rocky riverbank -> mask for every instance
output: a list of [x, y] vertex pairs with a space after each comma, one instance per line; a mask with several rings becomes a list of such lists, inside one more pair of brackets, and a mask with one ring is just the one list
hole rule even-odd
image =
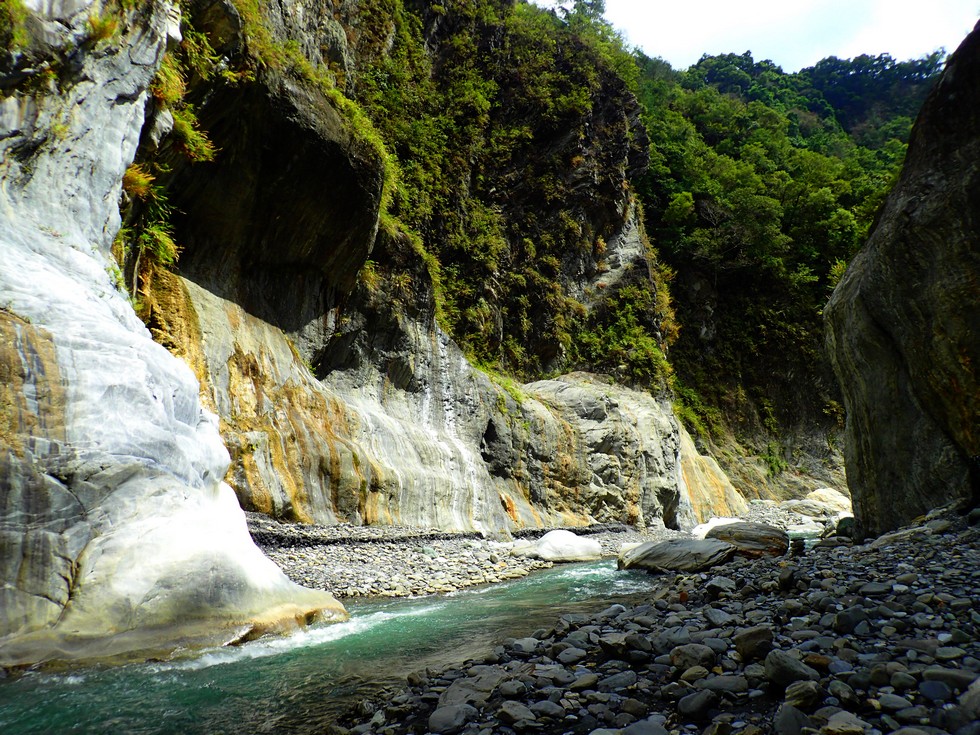
[[[402, 597], [451, 592], [464, 588], [521, 578], [535, 570], [553, 566], [553, 562], [525, 555], [524, 542], [545, 534], [543, 529], [529, 530], [513, 541], [501, 541], [484, 538], [476, 533], [446, 533], [437, 530], [405, 527], [324, 526], [285, 524], [259, 514], [248, 513], [249, 529], [255, 542], [294, 581], [309, 587], [331, 591], [338, 598], [371, 596]], [[670, 538], [681, 533], [661, 528], [640, 531], [624, 525], [606, 524], [570, 530], [600, 542], [605, 557], [614, 557], [623, 544]]]
[[980, 528], [959, 515], [938, 513], [921, 524], [864, 545], [828, 544], [811, 550], [801, 557], [734, 561], [703, 574], [666, 576], [659, 592], [627, 607], [618, 604], [591, 615], [563, 615], [551, 628], [528, 632], [525, 638], [505, 641], [486, 660], [470, 661], [444, 671], [421, 671], [409, 677], [408, 688], [360, 708], [371, 715], [367, 722], [346, 722], [352, 733], [427, 733], [451, 734], [578, 733], [640, 735], [687, 733], [872, 735], [876, 733], [977, 735], [980, 728]]
[[[554, 564], [528, 554], [527, 541], [542, 537], [549, 529], [528, 529], [515, 533], [512, 540], [486, 539], [478, 533], [447, 533], [439, 530], [404, 526], [353, 526], [349, 524], [326, 526], [279, 522], [259, 513], [246, 513], [249, 531], [254, 541], [295, 583], [330, 592], [338, 598], [363, 597], [405, 597], [443, 593], [524, 577], [534, 570], [548, 568]], [[620, 524], [598, 524], [592, 526], [567, 529], [601, 543], [603, 558], [615, 558], [624, 545], [689, 535], [659, 526], [638, 529]], [[810, 533], [820, 527], [813, 517], [789, 510], [769, 501], [753, 501], [744, 519], [791, 530], [802, 529]]]
[[[460, 589], [516, 579], [538, 569], [551, 567], [554, 563], [529, 556], [526, 542], [543, 536], [549, 529], [528, 529], [515, 533], [513, 540], [487, 539], [477, 533], [449, 533], [437, 530], [411, 527], [334, 525], [330, 526], [283, 523], [257, 513], [247, 513], [249, 530], [255, 543], [294, 581], [308, 587], [329, 591], [339, 598], [374, 596], [403, 597], [452, 592]], [[615, 558], [624, 545], [689, 535], [660, 526], [638, 529], [620, 524], [598, 524], [567, 529], [599, 542], [604, 558]], [[809, 528], [815, 523], [812, 517], [784, 509], [771, 502], [752, 501], [745, 519], [777, 526], [784, 529]]]

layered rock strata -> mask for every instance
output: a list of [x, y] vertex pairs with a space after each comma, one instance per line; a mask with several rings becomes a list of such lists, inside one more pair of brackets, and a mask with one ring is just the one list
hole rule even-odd
[[241, 510], [223, 479], [229, 462], [214, 416], [199, 405], [199, 385], [189, 368], [153, 342], [122, 291], [109, 248], [119, 224], [118, 201], [123, 173], [135, 154], [151, 80], [163, 54], [174, 8], [160, 1], [119, 16], [114, 34], [99, 39], [90, 19], [102, 10], [91, 2], [27, 3], [30, 45], [3, 60], [4, 97], [0, 109], [0, 377], [0, 666], [54, 658], [108, 656], [170, 644], [178, 638], [231, 639], [250, 629], [302, 622], [313, 616], [343, 617], [343, 609], [329, 594], [293, 585], [251, 542]]

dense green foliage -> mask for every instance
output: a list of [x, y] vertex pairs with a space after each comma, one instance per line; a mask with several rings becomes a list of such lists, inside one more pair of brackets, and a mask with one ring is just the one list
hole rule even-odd
[[[585, 307], [568, 295], [567, 274], [581, 262], [595, 266], [607, 237], [622, 224], [628, 177], [623, 149], [634, 148], [641, 168], [646, 155], [644, 143], [634, 143], [623, 112], [633, 101], [626, 84], [636, 79], [636, 67], [617, 35], [599, 18], [601, 2], [576, 2], [557, 14], [523, 3], [453, 0], [421, 10], [398, 0], [371, 0], [360, 5], [363, 31], [357, 42], [357, 55], [367, 62], [356, 82], [356, 94], [400, 163], [400, 184], [391, 214], [418, 236], [440, 266], [442, 321], [475, 362], [529, 377], [581, 360], [592, 362], [606, 348], [608, 361], [620, 362], [619, 348], [597, 345], [579, 350], [573, 338], [588, 322]], [[648, 365], [666, 366], [659, 348], [651, 336], [641, 359]], [[633, 285], [651, 305], [658, 297], [648, 272]]]
[[[860, 246], [904, 156], [912, 118], [939, 69], [941, 54], [899, 63], [886, 56], [828, 60], [794, 75], [747, 54], [706, 57], [683, 73], [658, 60], [629, 52], [602, 16], [602, 0], [565, 0], [549, 12], [522, 2], [452, 0], [425, 8], [399, 0], [372, 0], [361, 4], [357, 54], [362, 63], [354, 92], [400, 166], [400, 180], [390, 214], [430, 258], [438, 289], [442, 321], [475, 362], [529, 378], [557, 369], [588, 368], [656, 389], [670, 380], [689, 423], [703, 433], [724, 424], [773, 434], [782, 426], [836, 410], [834, 385], [823, 356], [821, 308], [848, 261]], [[570, 297], [569, 280], [592, 267], [601, 270], [606, 239], [622, 224], [630, 178], [646, 212], [647, 228], [664, 264], [650, 247], [649, 263], [589, 307]], [[611, 130], [609, 108], [635, 109], [634, 93], [644, 108], [651, 166], [641, 179], [606, 150], [590, 145], [600, 124], [607, 143], [648, 147], [632, 127]], [[676, 272], [673, 290], [682, 324], [679, 339], [667, 287]], [[668, 362], [664, 351], [677, 338]]]
[[22, 0], [5, 0], [0, 6], [0, 48], [11, 50], [26, 45], [29, 39], [25, 28], [25, 21], [27, 17], [27, 10]]
[[943, 51], [937, 51], [920, 59], [898, 61], [886, 54], [876, 56], [862, 55], [852, 59], [826, 58], [800, 74], [820, 93], [833, 109], [837, 120], [855, 139], [859, 144], [871, 147], [880, 147], [911, 123], [940, 70], [943, 62]]
[[[362, 149], [386, 162], [382, 225], [389, 242], [409, 243], [433, 281], [439, 319], [476, 364], [521, 378], [536, 378], [556, 370], [588, 369], [656, 390], [671, 385], [686, 421], [703, 435], [726, 425], [774, 435], [797, 419], [835, 410], [833, 385], [822, 354], [821, 308], [863, 238], [904, 157], [911, 121], [939, 67], [940, 55], [902, 63], [885, 56], [827, 60], [793, 75], [748, 54], [705, 57], [686, 72], [630, 51], [602, 17], [603, 0], [562, 0], [552, 12], [520, 0], [446, 0], [433, 4], [405, 0], [361, 0], [348, 24], [351, 69], [305, 56], [297, 44], [274, 39], [261, 0], [234, 0], [245, 29], [246, 51], [233, 65], [219, 65], [188, 10], [182, 47], [168, 54], [152, 93], [176, 118], [172, 145], [196, 162], [216, 155], [197, 123], [184, 91], [214, 75], [213, 84], [247, 85], [264, 72], [289, 76], [320, 91], [341, 112]], [[648, 257], [612, 289], [583, 294], [581, 284], [604, 272], [606, 245], [636, 208], [645, 212]], [[143, 195], [134, 171], [130, 222], [142, 253], [178, 253], [165, 226], [165, 203], [151, 176], [167, 173], [151, 167]], [[388, 283], [394, 309], [414, 308], [419, 259], [385, 258], [383, 246], [361, 276], [364, 284]]]
[[938, 56], [898, 65], [887, 58], [830, 59], [796, 74], [786, 74], [770, 62], [755, 62], [749, 54], [705, 57], [686, 72], [676, 72], [660, 60], [641, 58], [641, 94], [652, 144], [652, 166], [639, 186], [648, 216], [648, 228], [661, 254], [680, 275], [674, 290], [683, 331], [671, 357], [682, 385], [680, 396], [708, 428], [721, 419], [748, 432], [769, 431], [833, 410], [834, 386], [823, 356], [821, 309], [844, 266], [865, 239], [875, 212], [902, 163], [912, 117], [938, 70]]

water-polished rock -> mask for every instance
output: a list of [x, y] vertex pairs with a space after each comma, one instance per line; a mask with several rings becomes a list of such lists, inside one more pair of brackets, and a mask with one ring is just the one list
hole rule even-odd
[[832, 517], [843, 513], [849, 515], [852, 511], [852, 504], [850, 498], [839, 491], [831, 488], [818, 488], [803, 498], [785, 501], [778, 505], [781, 509], [813, 517]]
[[544, 535], [535, 546], [534, 553], [543, 560], [555, 562], [567, 562], [590, 561], [601, 559], [602, 554], [602, 547], [598, 541], [578, 535], [570, 531], [564, 530], [554, 530]]
[[670, 652], [670, 656], [671, 664], [684, 671], [696, 666], [701, 666], [706, 668], [710, 668], [714, 665], [716, 658], [715, 652], [707, 645], [693, 643], [676, 647]]
[[734, 637], [734, 641], [737, 651], [744, 661], [749, 662], [764, 659], [773, 647], [773, 631], [769, 625], [759, 625], [739, 631]]
[[900, 179], [877, 214], [874, 229], [861, 251], [854, 256], [824, 310], [828, 352], [843, 393], [847, 416], [845, 454], [847, 478], [861, 535], [878, 535], [910, 521], [929, 509], [962, 498], [977, 501], [977, 482], [969, 480], [978, 454], [977, 420], [980, 410], [980, 342], [977, 338], [977, 311], [980, 262], [976, 256], [980, 221], [975, 215], [977, 182], [980, 171], [980, 32], [974, 30], [948, 60], [942, 77], [936, 82], [915, 123]]
[[459, 704], [437, 708], [430, 716], [428, 720], [429, 731], [438, 735], [452, 735], [458, 732], [471, 720], [478, 715], [478, 710], [473, 706], [466, 704]]
[[619, 569], [644, 569], [652, 571], [665, 571], [698, 572], [726, 562], [734, 555], [736, 549], [734, 545], [715, 539], [671, 539], [661, 542], [649, 542], [621, 553], [618, 562]]
[[739, 522], [713, 527], [706, 535], [706, 539], [716, 539], [726, 542], [735, 546], [738, 555], [754, 558], [765, 556], [784, 556], [789, 546], [789, 537], [784, 530], [766, 524], [747, 522]]
[[513, 700], [506, 700], [501, 705], [497, 714], [501, 721], [507, 724], [513, 724], [522, 721], [532, 721], [536, 720], [536, 715], [529, 707]]

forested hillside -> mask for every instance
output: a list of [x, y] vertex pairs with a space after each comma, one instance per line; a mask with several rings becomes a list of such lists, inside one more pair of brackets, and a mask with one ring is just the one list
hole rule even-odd
[[[796, 431], [834, 438], [844, 418], [822, 347], [821, 308], [852, 255], [866, 238], [872, 219], [901, 166], [913, 117], [941, 68], [942, 52], [907, 62], [884, 56], [826, 60], [792, 75], [749, 54], [706, 57], [686, 71], [628, 49], [602, 17], [602, 2], [573, 2], [550, 12], [525, 3], [480, 2], [423, 7], [394, 0], [363, 5], [363, 35], [358, 48], [368, 67], [355, 83], [355, 94], [401, 163], [398, 193], [390, 211], [427, 251], [437, 284], [441, 320], [476, 363], [525, 380], [575, 368], [600, 372], [653, 391], [672, 390], [688, 427], [710, 443], [725, 443], [734, 436], [744, 445], [733, 452], [761, 455], [770, 476], [791, 464]], [[574, 283], [603, 272], [605, 243], [634, 204], [625, 186], [633, 181], [649, 236], [647, 265], [605, 293], [576, 290]], [[631, 94], [642, 104], [642, 126], [628, 120], [612, 144], [595, 128], [628, 111]], [[628, 149], [628, 171], [612, 162]]]
[[660, 60], [638, 57], [641, 70], [640, 97], [646, 109], [645, 122], [651, 138], [651, 165], [640, 186], [648, 229], [661, 255], [677, 275], [672, 291], [682, 329], [670, 356], [677, 375], [676, 388], [687, 419], [700, 434], [720, 437], [728, 426], [743, 438], [751, 436], [775, 473], [784, 466], [789, 446], [780, 446], [781, 433], [795, 426], [843, 421], [836, 388], [823, 353], [821, 310], [847, 263], [867, 236], [876, 211], [900, 170], [914, 115], [942, 67], [940, 52], [918, 61], [898, 62], [887, 56], [829, 59], [793, 75], [748, 54], [705, 57], [687, 71], [675, 71]]
[[[821, 308], [868, 229], [903, 160], [912, 118], [940, 69], [942, 53], [904, 63], [885, 56], [826, 60], [792, 75], [749, 54], [707, 57], [686, 71], [628, 48], [602, 16], [602, 0], [566, 2], [553, 10], [508, 0], [432, 4], [397, 0], [369, 0], [343, 10], [348, 42], [315, 69], [292, 47], [272, 42], [257, 4], [236, 0], [250, 36], [244, 63], [216, 74], [216, 32], [191, 4], [183, 43], [164, 63], [154, 94], [174, 111], [176, 142], [131, 172], [128, 192], [151, 205], [130, 212], [133, 242], [163, 246], [165, 264], [176, 256], [173, 227], [157, 227], [172, 188], [177, 234], [203, 226], [180, 218], [195, 203], [170, 184], [193, 160], [209, 160], [215, 149], [202, 132], [228, 124], [218, 106], [204, 104], [199, 127], [190, 101], [217, 99], [210, 90], [247, 85], [257, 72], [292, 76], [324, 87], [333, 100], [342, 99], [352, 131], [386, 162], [381, 234], [359, 277], [362, 300], [385, 305], [383, 320], [433, 304], [437, 318], [476, 366], [524, 382], [577, 369], [606, 374], [623, 383], [674, 397], [677, 412], [703, 443], [724, 459], [754, 456], [748, 490], [782, 474], [804, 442], [810, 455], [831, 456], [844, 415], [822, 346]], [[341, 366], [351, 336], [339, 333], [332, 345], [306, 356], [318, 378]], [[629, 260], [606, 247], [638, 218], [646, 225]], [[144, 170], [157, 177], [151, 198], [141, 194], [139, 176]]]

